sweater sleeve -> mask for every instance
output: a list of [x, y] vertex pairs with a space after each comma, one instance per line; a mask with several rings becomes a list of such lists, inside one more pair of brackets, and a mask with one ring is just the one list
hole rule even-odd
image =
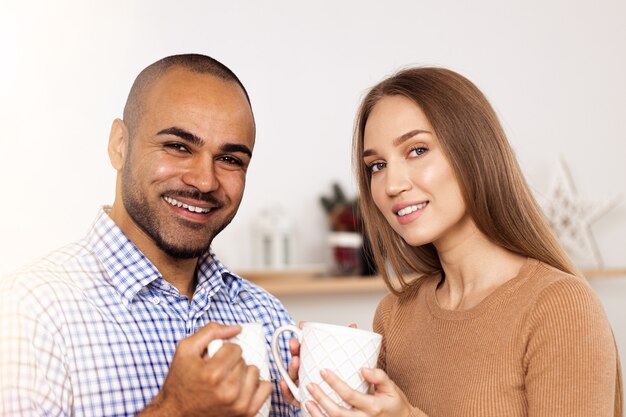
[[599, 300], [585, 282], [572, 279], [565, 279], [554, 282], [542, 290], [529, 316], [527, 332], [528, 339], [525, 357], [526, 378], [525, 380], [528, 404], [528, 417], [557, 417], [561, 416], [576, 417], [580, 416], [613, 417], [616, 398], [615, 393], [616, 380], [619, 369], [615, 342], [606, 316]]

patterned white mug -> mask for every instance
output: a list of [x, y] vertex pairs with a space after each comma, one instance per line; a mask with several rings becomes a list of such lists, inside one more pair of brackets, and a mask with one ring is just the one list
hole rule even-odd
[[[365, 394], [369, 389], [369, 385], [362, 377], [360, 371], [363, 367], [372, 368], [376, 366], [381, 344], [382, 336], [376, 333], [359, 329], [323, 323], [305, 322], [301, 331], [298, 327], [289, 325], [280, 327], [273, 335], [272, 344], [272, 354], [282, 376], [295, 398], [303, 405], [302, 412], [304, 416], [309, 416], [304, 405], [308, 400], [314, 400], [306, 388], [308, 384], [315, 383], [336, 402], [346, 408], [350, 408], [349, 404], [345, 403], [341, 399], [322, 378], [319, 372], [323, 369], [329, 369], [354, 389]], [[296, 386], [284, 366], [278, 347], [278, 339], [280, 334], [286, 331], [294, 332], [301, 344], [300, 355], [300, 368], [298, 374], [300, 386]]]
[[[242, 329], [240, 333], [229, 339], [224, 340], [220, 339], [216, 339], [210, 342], [208, 346], [207, 351], [209, 357], [213, 356], [222, 346], [224, 342], [234, 343], [239, 345], [242, 350], [242, 356], [246, 364], [256, 366], [260, 372], [260, 379], [266, 381], [270, 381], [270, 377], [268, 353], [267, 345], [265, 337], [265, 331], [262, 323], [253, 322], [255, 323], [247, 323], [239, 324]], [[268, 398], [255, 417], [268, 417], [271, 406], [271, 396]]]

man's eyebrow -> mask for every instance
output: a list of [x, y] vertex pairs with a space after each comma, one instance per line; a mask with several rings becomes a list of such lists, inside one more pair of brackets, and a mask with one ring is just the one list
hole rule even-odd
[[251, 149], [244, 145], [240, 144], [231, 143], [227, 143], [221, 146], [221, 150], [224, 152], [231, 153], [243, 153], [247, 155], [247, 156], [251, 158], [252, 157], [252, 153]]
[[[418, 129], [414, 129], [414, 130], [407, 132], [396, 138], [392, 142], [392, 146], [398, 146], [406, 141], [411, 138], [419, 134], [426, 133], [431, 134], [431, 132], [426, 130]], [[367, 157], [375, 155], [375, 150], [368, 149], [363, 151], [363, 157]]]
[[162, 130], [158, 132], [158, 135], [171, 135], [176, 136], [180, 138], [197, 146], [202, 146], [205, 142], [203, 139], [191, 133], [180, 128], [175, 127], [171, 127]]
[[[175, 127], [171, 127], [162, 130], [158, 132], [158, 135], [173, 135], [178, 137], [197, 146], [201, 146], [205, 144], [205, 140], [183, 129]], [[233, 143], [225, 143], [220, 148], [222, 152], [233, 153], [243, 153], [251, 157], [252, 153], [251, 149], [245, 145]]]

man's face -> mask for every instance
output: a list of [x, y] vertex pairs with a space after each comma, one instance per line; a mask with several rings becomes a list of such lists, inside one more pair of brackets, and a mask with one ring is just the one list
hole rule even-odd
[[156, 247], [171, 257], [185, 259], [197, 257], [207, 249], [216, 235], [232, 220], [242, 199], [246, 174], [254, 144], [255, 130], [253, 116], [243, 91], [236, 83], [225, 81], [210, 75], [196, 73], [180, 68], [173, 68], [154, 83], [145, 94], [143, 102], [145, 106], [130, 139], [120, 178], [121, 195], [127, 219], [121, 219], [128, 227], [119, 226], [143, 250]]

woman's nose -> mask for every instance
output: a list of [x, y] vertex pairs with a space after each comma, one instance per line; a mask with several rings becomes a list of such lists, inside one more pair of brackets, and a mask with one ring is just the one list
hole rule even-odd
[[406, 167], [397, 166], [393, 167], [388, 165], [386, 169], [386, 180], [385, 187], [386, 193], [390, 196], [396, 196], [407, 190], [411, 189], [411, 182]]

